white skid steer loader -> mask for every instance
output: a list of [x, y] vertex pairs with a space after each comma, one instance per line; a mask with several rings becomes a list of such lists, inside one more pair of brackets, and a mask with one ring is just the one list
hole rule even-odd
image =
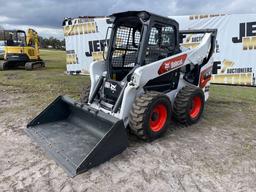
[[[110, 159], [127, 148], [128, 144], [128, 138], [126, 128], [143, 140], [153, 140], [161, 136], [168, 128], [172, 117], [181, 123], [188, 125], [196, 123], [200, 118], [204, 109], [204, 104], [209, 95], [209, 89], [213, 60], [212, 56], [214, 51], [217, 31], [214, 29], [179, 31], [179, 26], [176, 21], [144, 11], [130, 11], [111, 15], [108, 21], [112, 23], [111, 33], [105, 60], [91, 63], [90, 68], [91, 85], [83, 91], [80, 102], [76, 102], [65, 96], [60, 96], [33, 120], [27, 126], [26, 132], [53, 158], [72, 176], [74, 176]], [[201, 43], [194, 48], [184, 48], [181, 43], [184, 37], [193, 34], [201, 34]]]

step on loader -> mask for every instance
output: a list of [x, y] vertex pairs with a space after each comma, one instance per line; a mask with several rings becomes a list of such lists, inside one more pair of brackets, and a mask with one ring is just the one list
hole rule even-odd
[[[214, 51], [217, 31], [213, 29], [194, 30], [180, 31], [178, 23], [172, 19], [160, 16], [144, 11], [129, 11], [110, 15], [108, 22], [112, 22], [112, 26], [107, 33], [111, 30], [110, 37], [108, 42], [104, 60], [91, 63], [90, 68], [91, 85], [85, 88], [81, 95], [81, 100], [77, 102], [65, 96], [60, 96], [32, 121], [27, 126], [26, 132], [53, 158], [72, 176], [74, 176], [110, 159], [125, 150], [128, 145], [127, 129], [143, 140], [151, 141], [163, 135], [169, 127], [172, 117], [182, 124], [189, 125], [194, 124], [201, 118], [204, 108], [204, 103], [208, 98], [213, 60], [212, 56]], [[197, 46], [189, 47], [182, 43], [186, 36], [196, 35], [201, 40]]]

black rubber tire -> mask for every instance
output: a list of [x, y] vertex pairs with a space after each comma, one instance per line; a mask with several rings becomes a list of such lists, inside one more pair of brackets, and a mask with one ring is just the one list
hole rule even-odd
[[[133, 104], [131, 112], [130, 111], [129, 125], [131, 132], [140, 138], [140, 139], [152, 141], [162, 136], [167, 130], [169, 128], [171, 116], [171, 103], [168, 97], [165, 95], [161, 93], [153, 91], [150, 91], [136, 98], [134, 103]], [[151, 114], [154, 108], [157, 104], [162, 104], [166, 107], [167, 111], [167, 117], [166, 121], [160, 130], [156, 132], [151, 130], [150, 126], [150, 122]]]
[[[179, 91], [174, 101], [173, 108], [174, 118], [179, 122], [185, 125], [191, 125], [197, 123], [201, 117], [204, 110], [204, 95], [203, 91], [199, 88], [194, 86], [185, 86]], [[196, 117], [192, 118], [190, 114], [191, 107], [192, 105], [193, 99], [196, 95], [197, 96], [200, 98], [201, 102], [201, 107], [199, 112]]]
[[88, 103], [90, 91], [91, 86], [89, 85], [87, 86], [85, 86], [82, 90], [80, 96], [80, 102], [84, 104]]

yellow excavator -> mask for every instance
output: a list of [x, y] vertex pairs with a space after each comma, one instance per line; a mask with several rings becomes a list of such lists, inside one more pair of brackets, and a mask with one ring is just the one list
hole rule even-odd
[[0, 38], [5, 41], [4, 52], [4, 59], [0, 61], [0, 70], [4, 70], [23, 67], [27, 70], [31, 70], [45, 67], [45, 65], [44, 61], [40, 58], [39, 47], [39, 40], [38, 35], [36, 31], [32, 29], [28, 29], [27, 34], [25, 31], [21, 30], [1, 30], [0, 33]]

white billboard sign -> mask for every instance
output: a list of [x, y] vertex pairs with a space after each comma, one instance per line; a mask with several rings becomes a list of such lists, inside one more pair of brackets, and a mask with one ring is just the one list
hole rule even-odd
[[[256, 14], [232, 14], [228, 15], [220, 14], [215, 15], [204, 15], [182, 16], [170, 16], [179, 23], [181, 30], [192, 29], [199, 29], [214, 28], [218, 29], [217, 42], [216, 50], [214, 56], [214, 62], [212, 82], [216, 83], [229, 84], [251, 85], [255, 85], [256, 63]], [[109, 25], [106, 22], [107, 17], [101, 18], [90, 18], [84, 17], [67, 20], [64, 22], [64, 32], [66, 44], [67, 58], [67, 73], [88, 73], [90, 63], [94, 61], [102, 59], [104, 43], [105, 43], [106, 32]], [[193, 47], [198, 45], [201, 39], [198, 37], [188, 35], [184, 42], [184, 46]]]

